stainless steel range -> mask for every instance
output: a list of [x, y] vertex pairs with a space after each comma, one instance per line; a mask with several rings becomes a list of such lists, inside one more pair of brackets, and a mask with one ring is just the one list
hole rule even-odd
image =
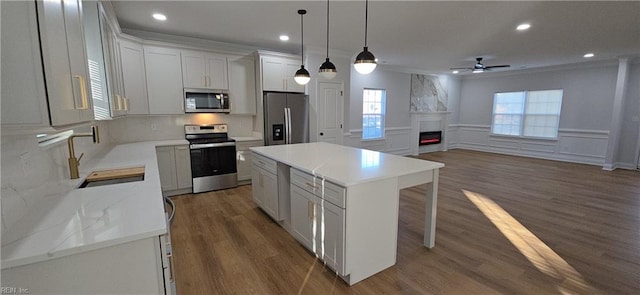
[[214, 124], [212, 125], [185, 125], [185, 136], [190, 144], [191, 168], [193, 180], [193, 192], [197, 193], [215, 190], [237, 187], [236, 145], [235, 140], [228, 137], [227, 128], [227, 124]]

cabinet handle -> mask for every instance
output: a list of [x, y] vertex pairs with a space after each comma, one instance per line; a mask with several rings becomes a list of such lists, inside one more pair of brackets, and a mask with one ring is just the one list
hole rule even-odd
[[88, 95], [86, 84], [86, 80], [84, 76], [80, 76], [81, 80], [82, 101], [82, 109], [84, 110], [89, 108]]
[[310, 220], [313, 219], [313, 203], [310, 201], [308, 201], [308, 216]]
[[122, 109], [121, 103], [121, 99], [120, 95], [117, 94], [115, 95], [116, 99], [116, 109], [117, 111], [121, 111]]
[[315, 190], [319, 188], [315, 185], [311, 183], [307, 182], [305, 184], [310, 187], [314, 189]]
[[187, 148], [188, 147], [178, 146], [174, 148], [178, 149], [176, 150], [186, 150]]
[[[74, 104], [74, 109], [79, 110], [89, 109], [88, 108], [88, 103], [86, 87], [83, 76], [79, 75], [73, 75], [73, 80], [77, 80], [77, 87], [74, 87], [74, 98], [73, 96]], [[81, 100], [81, 106], [78, 106], [77, 101], [78, 96]], [[79, 90], [79, 93], [76, 92]], [[72, 81], [72, 85], [73, 87], [73, 83]]]

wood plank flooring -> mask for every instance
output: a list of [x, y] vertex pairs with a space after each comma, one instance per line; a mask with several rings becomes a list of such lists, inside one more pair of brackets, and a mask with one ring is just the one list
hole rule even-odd
[[394, 266], [350, 287], [300, 245], [251, 201], [251, 185], [221, 191], [173, 197], [177, 210], [172, 228], [175, 274], [179, 294], [491, 294], [501, 293], [554, 294], [568, 293], [581, 294], [640, 294], [640, 172], [620, 170], [605, 172], [600, 167], [461, 150], [424, 154], [419, 158], [446, 163], [446, 168], [441, 168], [437, 217], [436, 246], [430, 250], [423, 246], [424, 186], [401, 190], [397, 262]]

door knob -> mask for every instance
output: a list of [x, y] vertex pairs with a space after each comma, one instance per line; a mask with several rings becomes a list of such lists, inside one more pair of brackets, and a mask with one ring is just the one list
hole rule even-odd
[[325, 134], [322, 132], [321, 131], [319, 135], [322, 136]]

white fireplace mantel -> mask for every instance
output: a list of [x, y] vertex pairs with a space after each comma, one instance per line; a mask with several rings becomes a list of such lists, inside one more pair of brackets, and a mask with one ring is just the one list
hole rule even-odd
[[[447, 151], [447, 128], [448, 124], [447, 121], [448, 115], [452, 112], [411, 112], [411, 124], [412, 128], [411, 143], [411, 151], [413, 155], [417, 155], [421, 153], [440, 151]], [[426, 132], [429, 131], [442, 131], [442, 141], [440, 144], [424, 146], [419, 146], [419, 141], [418, 139], [420, 132]]]

